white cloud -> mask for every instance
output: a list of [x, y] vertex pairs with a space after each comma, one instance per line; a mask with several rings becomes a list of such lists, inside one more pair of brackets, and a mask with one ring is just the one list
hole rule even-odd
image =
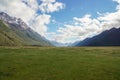
[[118, 10], [120, 10], [120, 0], [112, 0], [118, 3], [117, 7], [115, 8]]
[[31, 28], [36, 31], [43, 36], [46, 36], [47, 30], [47, 24], [51, 23], [50, 22], [51, 15], [50, 17], [50, 15], [42, 14], [44, 15], [40, 15], [36, 17], [35, 18], [32, 24], [31, 25], [32, 27]]
[[37, 10], [39, 5], [38, 6], [37, 0], [22, 0], [23, 2], [27, 4], [27, 6], [28, 6], [33, 9], [36, 10]]
[[0, 11], [6, 12], [7, 13], [11, 15], [12, 16], [14, 16], [20, 18], [26, 22], [27, 24], [35, 14], [35, 11], [34, 10], [30, 8], [26, 5], [20, 0], [10, 0], [12, 1], [8, 0], [0, 0]]
[[56, 41], [61, 42], [63, 43], [76, 41], [85, 39], [86, 38], [91, 37], [100, 33], [104, 31], [105, 30], [107, 30], [113, 28], [113, 27], [120, 28], [120, 0], [112, 0], [118, 3], [117, 7], [116, 8], [116, 12], [114, 12], [108, 13], [110, 12], [104, 13], [100, 13], [98, 12], [96, 13], [100, 15], [96, 18], [91, 18], [91, 15], [88, 14], [82, 17], [83, 18], [74, 17], [73, 20], [74, 24], [71, 24], [63, 25], [63, 27], [60, 27], [57, 31], [57, 33], [60, 33], [57, 35], [53, 35], [53, 37]]
[[[43, 14], [38, 14], [37, 11], [39, 10], [39, 6], [47, 7], [45, 9], [45, 13], [47, 9], [47, 12], [51, 12], [58, 11], [61, 9], [63, 9], [63, 3], [59, 2], [56, 2], [56, 0], [41, 0], [42, 2], [43, 3], [39, 5], [37, 1], [38, 0], [0, 0], [0, 11], [5, 12], [14, 17], [20, 18], [27, 23], [30, 27], [43, 36], [46, 37], [47, 31], [48, 29], [47, 24], [49, 24], [51, 17], [51, 15]], [[42, 12], [43, 12], [42, 8], [41, 11]]]
[[119, 28], [120, 26], [120, 0], [112, 0], [118, 3], [117, 7], [116, 8], [117, 11], [115, 12], [110, 13], [108, 12], [100, 15], [97, 19], [101, 22], [102, 30], [102, 31], [110, 29], [114, 27]]
[[59, 10], [64, 8], [66, 6], [64, 4], [60, 2], [56, 2], [56, 0], [41, 0], [42, 2], [42, 3], [39, 7], [40, 10], [44, 13], [51, 13], [56, 11], [60, 11]]
[[[89, 14], [85, 15], [84, 17], [80, 18], [74, 17], [73, 19], [74, 25], [66, 24], [65, 23], [64, 27], [60, 27], [57, 31], [57, 33], [60, 33], [57, 35], [53, 35], [53, 39], [54, 39], [61, 43], [73, 42], [77, 40], [82, 40], [86, 38], [94, 35], [99, 33], [101, 29], [100, 27], [100, 23], [97, 19], [93, 19], [92, 20], [91, 15], [87, 15]], [[79, 24], [76, 24], [77, 23]]]
[[[87, 23], [90, 24], [91, 22], [91, 18], [90, 20], [91, 15], [88, 14], [86, 15], [82, 18], [80, 18], [74, 17], [73, 19], [78, 22], [83, 23], [81, 24]], [[89, 22], [90, 23], [88, 23], [88, 22]]]
[[117, 28], [120, 27], [120, 11], [119, 11], [112, 13], [108, 13], [104, 14], [98, 18], [101, 22], [101, 26], [103, 26], [103, 30], [109, 29], [115, 27]]
[[[39, 5], [38, 6], [37, 0], [0, 0], [0, 11], [6, 12], [7, 13], [18, 18], [20, 18], [25, 21], [28, 25], [32, 25], [30, 27], [43, 36], [51, 35], [52, 36], [51, 39], [56, 41], [64, 43], [68, 42], [72, 42], [78, 40], [82, 40], [88, 37], [93, 36], [100, 33], [105, 30], [115, 27], [117, 28], [120, 27], [120, 0], [112, 0], [118, 3], [118, 5], [116, 7], [116, 12], [108, 13], [100, 13], [98, 12], [96, 13], [100, 15], [96, 18], [90, 18], [93, 17], [89, 14], [87, 14], [81, 18], [75, 17], [74, 17], [72, 21], [75, 24], [65, 24], [56, 31], [56, 33], [49, 33], [47, 32], [48, 28], [47, 26], [51, 21], [51, 15], [47, 15], [46, 13], [50, 13], [58, 11], [65, 8], [65, 4], [61, 3], [62, 2], [58, 2], [55, 0], [41, 0], [41, 4]], [[38, 14], [37, 11], [39, 10], [44, 14]], [[57, 23], [57, 21], [53, 20], [52, 21], [52, 22]]]
[[43, 2], [49, 3], [54, 2], [56, 2], [56, 0], [40, 0]]

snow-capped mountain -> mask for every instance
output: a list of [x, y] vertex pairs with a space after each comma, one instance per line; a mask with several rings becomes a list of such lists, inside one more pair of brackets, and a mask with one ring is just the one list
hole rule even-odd
[[[2, 38], [6, 38], [4, 37], [8, 38], [9, 41], [7, 42], [13, 42], [10, 44], [14, 44], [12, 43], [16, 44], [17, 43], [15, 42], [20, 43], [23, 45], [35, 45], [40, 46], [38, 45], [43, 46], [51, 46], [52, 44], [45, 38], [30, 28], [22, 19], [14, 17], [9, 16], [7, 13], [1, 12], [0, 13], [0, 23], [1, 21], [0, 26], [0, 32], [2, 35], [0, 36], [5, 36]], [[17, 42], [16, 40], [17, 37]], [[2, 42], [1, 40], [0, 42]], [[5, 25], [6, 24], [8, 25]]]
[[25, 29], [29, 28], [25, 22], [23, 21], [22, 20], [22, 19], [14, 17], [9, 16], [7, 13], [1, 12], [0, 15], [0, 20], [2, 20], [9, 24], [15, 24], [20, 27], [24, 29]]

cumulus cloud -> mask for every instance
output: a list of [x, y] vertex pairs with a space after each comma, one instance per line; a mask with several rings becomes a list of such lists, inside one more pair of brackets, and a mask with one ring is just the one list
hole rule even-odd
[[101, 29], [99, 25], [100, 25], [100, 23], [97, 19], [93, 19], [92, 20], [91, 15], [88, 15], [88, 14], [83, 17], [81, 18], [74, 17], [73, 19], [73, 22], [75, 22], [73, 25], [67, 24], [64, 25], [64, 27], [61, 27], [56, 31], [60, 34], [56, 35], [53, 36], [55, 40], [57, 40], [59, 42], [64, 43], [69, 42], [73, 42], [77, 40], [82, 40], [86, 38], [87, 37], [89, 37], [93, 35], [94, 34], [98, 34], [99, 33]]
[[94, 36], [106, 30], [108, 30], [114, 27], [116, 28], [120, 28], [120, 0], [112, 0], [118, 3], [117, 7], [116, 8], [116, 12], [114, 12], [108, 13], [110, 12], [104, 13], [98, 13], [98, 12], [96, 13], [100, 15], [96, 18], [91, 18], [93, 17], [89, 14], [87, 14], [81, 18], [75, 17], [74, 17], [72, 22], [75, 24], [66, 24], [62, 26], [64, 27], [60, 27], [57, 31], [57, 33], [60, 33], [57, 35], [53, 35], [53, 38], [59, 42], [65, 43], [68, 42], [73, 42], [78, 40], [79, 41], [84, 39], [90, 37]]
[[120, 10], [120, 0], [112, 0], [118, 3], [117, 7], [115, 8], [118, 10]]
[[10, 0], [12, 1], [8, 0], [0, 0], [0, 11], [6, 12], [7, 13], [11, 15], [12, 16], [13, 16], [23, 19], [27, 24], [35, 14], [35, 11], [34, 10], [30, 8], [20, 0]]
[[37, 0], [22, 0], [23, 4], [24, 3], [31, 8], [36, 11], [37, 11], [39, 5], [38, 4]]
[[[52, 13], [60, 10], [65, 8], [65, 4], [61, 3], [62, 2], [58, 2], [55, 0], [40, 0], [41, 2], [41, 4], [38, 4], [37, 0], [0, 0], [0, 11], [6, 12], [7, 13], [18, 18], [20, 18], [26, 22], [31, 28], [43, 36], [51, 35], [50, 36], [52, 37], [49, 39], [64, 43], [68, 42], [72, 42], [78, 40], [82, 40], [88, 37], [90, 37], [98, 34], [105, 30], [112, 29], [110, 28], [116, 27], [116, 28], [120, 27], [120, 0], [112, 0], [119, 4], [116, 7], [116, 12], [114, 12], [108, 13], [110, 12], [104, 13], [100, 13], [98, 12], [96, 13], [100, 15], [96, 18], [92, 18], [92, 15], [88, 14], [80, 18], [78, 17], [73, 17], [73, 21], [72, 19], [73, 24], [64, 24], [63, 26], [59, 27], [56, 33], [49, 33], [47, 32], [48, 28], [47, 26], [51, 21], [55, 23], [57, 23], [57, 21], [51, 19], [52, 16], [47, 13]], [[36, 12], [41, 11], [42, 13], [43, 14], [39, 14]]]
[[[47, 10], [47, 12], [51, 12], [58, 11], [61, 9], [63, 9], [63, 3], [59, 2], [56, 2], [56, 0], [41, 0], [42, 2], [42, 4], [38, 4], [38, 0], [0, 0], [0, 10], [1, 12], [5, 12], [14, 17], [20, 18], [25, 22], [34, 30], [43, 36], [46, 37], [47, 32], [48, 28], [47, 26], [51, 20], [51, 15], [48, 15], [44, 13], [45, 14], [42, 14], [36, 13], [40, 10], [42, 12], [44, 12], [44, 8], [46, 13]], [[42, 8], [43, 6], [43, 9], [40, 9]], [[40, 6], [41, 8], [39, 9]]]
[[100, 22], [101, 20], [101, 26], [103, 26], [103, 30], [109, 29], [115, 27], [117, 28], [120, 27], [120, 11], [118, 11], [114, 13], [108, 13], [104, 14], [98, 18], [99, 20]]
[[42, 2], [42, 3], [39, 7], [40, 10], [44, 13], [51, 13], [56, 11], [60, 11], [59, 10], [64, 8], [66, 6], [64, 4], [60, 2], [56, 2], [56, 0], [41, 0]]
[[35, 18], [32, 24], [31, 25], [32, 27], [31, 28], [36, 31], [43, 36], [46, 36], [47, 30], [47, 24], [49, 24], [51, 19], [50, 20], [51, 16], [50, 15], [42, 14], [44, 15], [40, 15], [36, 17]]

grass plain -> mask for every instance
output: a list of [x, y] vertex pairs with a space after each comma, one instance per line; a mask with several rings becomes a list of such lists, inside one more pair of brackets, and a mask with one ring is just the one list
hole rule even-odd
[[67, 48], [61, 47], [62, 48], [48, 47], [16, 47], [18, 48], [12, 47], [0, 47], [0, 80], [120, 80], [120, 47], [71, 47]]

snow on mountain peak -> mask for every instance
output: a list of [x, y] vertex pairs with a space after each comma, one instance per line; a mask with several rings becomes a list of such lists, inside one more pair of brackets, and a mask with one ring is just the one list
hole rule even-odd
[[8, 23], [9, 24], [13, 24], [17, 25], [17, 26], [22, 28], [25, 29], [29, 28], [27, 25], [22, 19], [14, 17], [9, 16], [7, 13], [1, 12], [0, 13], [0, 20], [2, 20]]

